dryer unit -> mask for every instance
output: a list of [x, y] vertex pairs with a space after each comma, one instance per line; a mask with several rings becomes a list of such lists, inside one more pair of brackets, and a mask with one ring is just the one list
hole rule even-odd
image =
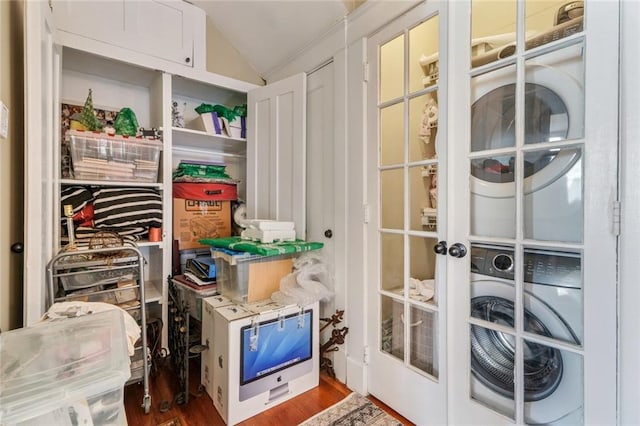
[[[582, 276], [580, 255], [573, 253], [526, 249], [524, 253], [523, 331], [577, 346], [581, 345], [583, 327]], [[583, 362], [580, 355], [525, 338], [523, 347], [524, 391], [524, 413], [526, 424], [580, 424], [582, 417]], [[470, 333], [471, 361], [471, 390], [473, 398], [505, 415], [513, 416], [515, 411], [514, 400], [516, 345], [513, 335], [473, 324]], [[509, 247], [474, 245], [471, 250], [471, 316], [514, 329], [516, 325], [516, 294], [514, 282], [515, 267], [513, 249]]]
[[[524, 119], [524, 145], [539, 144], [538, 150], [524, 152], [524, 196], [523, 217], [525, 238], [557, 241], [578, 242], [582, 240], [583, 217], [581, 149], [574, 147], [544, 149], [544, 143], [563, 140], [582, 138], [584, 133], [583, 50], [582, 44], [577, 44], [530, 59], [525, 62]], [[501, 150], [487, 158], [476, 158], [471, 161], [471, 230], [474, 235], [515, 238], [515, 197], [516, 96], [515, 67], [511, 65], [476, 77], [472, 80], [471, 153], [490, 150]]]

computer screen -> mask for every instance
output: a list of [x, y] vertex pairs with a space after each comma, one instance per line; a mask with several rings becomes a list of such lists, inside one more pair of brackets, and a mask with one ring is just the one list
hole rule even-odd
[[312, 370], [313, 336], [313, 315], [312, 310], [306, 310], [301, 313], [294, 313], [267, 321], [249, 324], [241, 328], [240, 400], [244, 400], [250, 397], [282, 385], [295, 378]]

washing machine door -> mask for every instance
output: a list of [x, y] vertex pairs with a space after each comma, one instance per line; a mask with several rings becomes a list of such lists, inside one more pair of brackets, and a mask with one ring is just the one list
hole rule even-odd
[[[524, 144], [551, 142], [582, 137], [584, 127], [584, 90], [580, 76], [582, 72], [582, 46], [572, 46], [544, 57], [528, 60], [524, 96]], [[476, 152], [515, 147], [516, 99], [515, 68], [506, 67], [474, 78], [473, 97], [471, 111], [471, 151]], [[494, 198], [515, 197], [515, 162], [512, 155], [494, 156], [490, 159], [473, 161], [471, 167], [471, 190], [474, 194]], [[539, 190], [551, 184], [566, 174], [580, 158], [580, 150], [566, 149], [528, 154], [524, 167], [524, 188], [525, 194]]]
[[[516, 84], [508, 84], [499, 87], [485, 94], [472, 105], [471, 142], [472, 151], [489, 150], [515, 146], [515, 102]], [[563, 101], [556, 93], [544, 86], [533, 83], [526, 83], [525, 94], [526, 110], [530, 116], [525, 118], [525, 143], [560, 140], [566, 139], [569, 133], [569, 110]], [[515, 160], [513, 156], [505, 156], [471, 162], [471, 193], [493, 198], [506, 198], [515, 196]], [[524, 169], [524, 182], [525, 194], [542, 189], [564, 176], [580, 158], [580, 151], [576, 149], [559, 149], [528, 154]]]
[[[581, 367], [572, 360], [565, 359], [561, 351], [555, 348], [526, 340], [524, 347], [524, 400], [529, 423], [550, 423], [576, 412], [581, 406], [581, 396], [576, 394], [576, 380], [580, 380]], [[506, 409], [513, 406], [514, 390], [515, 357], [516, 351], [514, 338], [509, 334], [483, 327], [472, 325], [470, 334], [471, 354], [471, 371], [476, 391], [485, 393], [484, 399]], [[471, 315], [476, 318], [505, 326], [511, 328], [515, 327], [514, 289], [512, 283], [495, 280], [475, 280], [472, 284]], [[525, 291], [526, 306], [530, 309], [525, 309], [523, 318], [526, 323], [524, 328], [542, 336], [560, 339], [571, 342], [575, 337], [565, 321], [546, 302]]]

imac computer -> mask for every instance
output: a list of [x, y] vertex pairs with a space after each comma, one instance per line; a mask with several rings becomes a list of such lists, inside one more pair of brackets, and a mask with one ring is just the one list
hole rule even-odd
[[313, 367], [313, 312], [310, 308], [303, 311], [281, 316], [267, 321], [257, 322], [244, 326], [240, 330], [240, 375], [239, 400], [244, 401], [263, 392], [270, 392], [271, 398], [275, 398], [288, 390], [287, 383], [312, 371]]

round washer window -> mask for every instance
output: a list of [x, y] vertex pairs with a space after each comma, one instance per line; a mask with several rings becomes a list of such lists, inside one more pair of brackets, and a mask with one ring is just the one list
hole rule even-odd
[[[492, 90], [473, 103], [471, 110], [471, 152], [511, 147], [515, 147], [516, 93], [516, 84], [508, 84]], [[569, 114], [565, 104], [555, 92], [541, 85], [533, 83], [525, 83], [525, 144], [555, 141], [567, 138], [569, 127]], [[471, 169], [472, 175], [482, 180], [494, 183], [514, 182], [515, 162], [513, 156], [499, 157], [472, 161]], [[550, 163], [555, 157], [555, 153], [541, 152], [538, 158], [534, 159], [529, 156], [525, 164], [524, 177], [530, 176]]]
[[[471, 372], [483, 384], [500, 395], [514, 399], [515, 342], [513, 336], [483, 327], [471, 325]], [[539, 401], [549, 396], [556, 390], [562, 378], [563, 368], [562, 355], [558, 349], [552, 348], [525, 340], [524, 369], [524, 402]], [[482, 296], [471, 299], [472, 316], [491, 322], [513, 327], [515, 322], [513, 302], [500, 297], [488, 296]], [[541, 335], [551, 337], [549, 330], [534, 314], [525, 309], [524, 320], [527, 324], [525, 329]]]

